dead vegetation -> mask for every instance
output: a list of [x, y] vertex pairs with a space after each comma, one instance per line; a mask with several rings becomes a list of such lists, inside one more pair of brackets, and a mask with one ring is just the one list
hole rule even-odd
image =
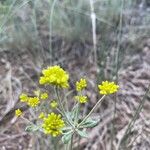
[[[62, 28], [66, 30], [61, 30], [60, 26], [56, 26], [58, 18], [54, 18], [52, 32], [59, 28], [52, 36], [52, 50], [50, 55], [49, 39], [50, 35], [46, 19], [49, 12], [39, 12], [36, 17], [36, 26], [34, 26], [34, 34], [29, 30], [31, 26], [30, 21], [34, 18], [28, 18], [26, 13], [18, 13], [18, 12], [25, 12], [17, 8], [21, 5], [19, 3], [14, 10], [16, 15], [21, 21], [15, 27], [9, 26], [2, 32], [3, 37], [0, 41], [1, 48], [0, 51], [0, 149], [5, 150], [41, 150], [53, 149], [49, 145], [48, 138], [41, 135], [37, 135], [29, 134], [24, 131], [26, 124], [23, 120], [17, 119], [14, 115], [14, 110], [21, 107], [24, 111], [27, 118], [30, 111], [27, 106], [21, 105], [18, 100], [19, 94], [23, 91], [30, 92], [38, 86], [37, 79], [40, 74], [41, 68], [53, 63], [54, 64], [60, 64], [68, 70], [73, 78], [70, 82], [73, 89], [74, 85], [74, 81], [81, 76], [86, 76], [89, 82], [89, 86], [87, 89], [87, 95], [91, 100], [82, 112], [87, 113], [96, 102], [98, 95], [94, 85], [95, 79], [96, 77], [100, 81], [104, 79], [115, 79], [114, 72], [114, 59], [116, 55], [116, 46], [118, 41], [116, 37], [119, 31], [114, 31], [114, 27], [106, 26], [106, 22], [100, 20], [100, 28], [97, 28], [97, 46], [98, 68], [96, 68], [93, 61], [92, 50], [93, 46], [90, 29], [90, 25], [84, 28], [86, 23], [92, 21], [88, 18], [85, 19], [81, 29], [80, 26], [73, 26], [67, 34], [68, 29], [65, 24]], [[150, 96], [148, 92], [142, 105], [142, 110], [136, 118], [131, 130], [128, 134], [125, 147], [121, 142], [123, 136], [127, 129], [128, 125], [134, 116], [135, 112], [141, 103], [142, 99], [150, 84], [150, 40], [149, 36], [150, 31], [148, 25], [150, 20], [148, 14], [149, 12], [148, 1], [143, 1], [130, 10], [126, 9], [123, 13], [123, 27], [121, 31], [120, 48], [119, 59], [118, 82], [120, 86], [120, 90], [116, 97], [117, 98], [115, 119], [113, 115], [114, 110], [112, 97], [105, 100], [100, 108], [95, 112], [95, 116], [100, 115], [101, 123], [90, 131], [89, 132], [89, 138], [80, 140], [80, 149], [89, 150], [150, 150], [150, 119], [149, 115], [150, 111]], [[71, 15], [70, 12], [75, 12], [73, 17], [77, 22], [82, 20], [86, 16], [90, 15], [88, 11], [81, 6], [77, 11], [67, 6], [68, 2], [64, 6], [68, 8], [62, 8], [61, 10], [69, 12], [67, 17]], [[106, 17], [109, 12], [109, 8], [102, 17], [108, 19], [118, 29], [118, 9], [113, 16]], [[29, 4], [24, 8], [28, 13], [29, 15], [35, 15]], [[114, 133], [115, 137], [111, 144], [112, 132], [111, 134], [112, 122], [114, 122]], [[38, 5], [37, 10], [44, 8], [49, 9], [44, 5]], [[80, 38], [80, 33], [86, 32]], [[29, 24], [23, 25], [27, 20]], [[69, 27], [72, 26], [70, 19]], [[79, 18], [79, 14], [84, 16]], [[98, 19], [102, 16], [97, 15]], [[56, 10], [60, 7], [58, 4]], [[80, 27], [80, 31], [76, 29]], [[95, 74], [99, 71], [99, 75]], [[42, 140], [43, 136], [46, 140]], [[116, 7], [114, 3], [114, 8]]]

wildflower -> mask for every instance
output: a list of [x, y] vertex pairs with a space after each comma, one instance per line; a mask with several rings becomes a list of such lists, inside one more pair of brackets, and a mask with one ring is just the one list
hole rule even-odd
[[23, 93], [22, 93], [19, 98], [21, 102], [27, 102], [28, 98], [27, 94]]
[[79, 91], [83, 90], [87, 85], [86, 79], [81, 78], [79, 82], [78, 80], [76, 83], [76, 90]]
[[49, 113], [47, 118], [46, 116], [43, 120], [43, 122], [42, 126], [44, 130], [45, 134], [50, 134], [54, 137], [58, 136], [58, 135], [62, 134], [62, 130], [61, 130], [65, 125], [64, 121], [61, 119], [61, 115], [58, 115], [54, 113], [50, 113], [50, 115]]
[[65, 71], [59, 66], [55, 65], [57, 66], [48, 67], [48, 68], [43, 70], [42, 72], [43, 76], [41, 76], [39, 82], [41, 85], [45, 84], [49, 84], [61, 87], [62, 88], [67, 88], [69, 86], [68, 82], [69, 78], [69, 74]]
[[54, 99], [50, 104], [51, 108], [55, 108], [59, 105], [58, 104]]
[[43, 101], [44, 100], [48, 98], [48, 93], [45, 92], [41, 94], [40, 97]]
[[16, 109], [18, 110], [15, 110], [15, 115], [18, 117], [22, 115], [22, 111], [20, 109]]
[[107, 95], [112, 94], [118, 91], [119, 86], [117, 85], [113, 82], [103, 81], [101, 85], [98, 85], [99, 91], [100, 89], [99, 93], [103, 95]]
[[88, 99], [87, 100], [87, 96], [83, 96], [82, 95], [78, 96], [75, 96], [75, 98], [78, 102], [82, 103], [86, 103]]
[[32, 107], [36, 107], [40, 102], [39, 98], [37, 97], [29, 97], [27, 103], [28, 105]]
[[43, 112], [41, 112], [38, 117], [40, 119], [44, 119], [45, 115]]

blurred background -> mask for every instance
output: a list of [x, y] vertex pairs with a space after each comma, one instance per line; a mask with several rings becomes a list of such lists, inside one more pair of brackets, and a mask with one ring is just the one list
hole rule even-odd
[[[120, 87], [119, 91], [116, 95], [108, 97], [103, 103], [101, 107], [96, 110], [95, 115], [100, 115], [100, 121], [99, 125], [89, 131], [89, 139], [80, 139], [80, 147], [74, 147], [74, 149], [89, 150], [117, 150], [129, 123], [133, 120], [132, 129], [126, 140], [126, 147], [122, 147], [122, 150], [150, 150], [150, 95], [148, 90], [150, 82], [150, 0], [57, 0], [0, 0], [0, 150], [54, 150], [54, 144], [57, 140], [50, 142], [50, 137], [42, 135], [37, 133], [33, 134], [24, 131], [26, 124], [23, 120], [15, 118], [14, 113], [15, 108], [22, 108], [26, 116], [30, 118], [29, 114], [34, 112], [20, 103], [18, 98], [21, 92], [26, 92], [31, 93], [38, 85], [38, 79], [43, 68], [48, 66], [57, 64], [62, 66], [70, 75], [70, 85], [73, 90], [75, 81], [84, 76], [85, 76], [89, 83], [86, 92], [90, 100], [82, 109], [85, 114], [89, 112], [100, 96], [97, 89], [97, 84], [105, 80], [114, 81], [118, 83]], [[57, 150], [63, 149], [61, 143], [57, 143]], [[113, 132], [110, 130], [113, 126]]]

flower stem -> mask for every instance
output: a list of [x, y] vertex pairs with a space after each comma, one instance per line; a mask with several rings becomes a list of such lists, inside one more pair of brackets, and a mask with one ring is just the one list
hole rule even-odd
[[60, 107], [63, 114], [69, 124], [74, 128], [76, 127], [72, 124], [72, 123], [68, 118], [67, 116], [64, 108], [60, 98], [59, 96], [58, 89], [59, 88], [55, 87], [56, 96], [57, 96]]
[[85, 121], [89, 118], [89, 116], [93, 113], [97, 106], [101, 103], [105, 96], [104, 94], [101, 98], [100, 100], [99, 98], [99, 100], [92, 109], [89, 113], [81, 122], [81, 123], [78, 124], [78, 127]]
[[70, 146], [70, 150], [73, 150], [73, 142], [74, 134], [72, 134]]

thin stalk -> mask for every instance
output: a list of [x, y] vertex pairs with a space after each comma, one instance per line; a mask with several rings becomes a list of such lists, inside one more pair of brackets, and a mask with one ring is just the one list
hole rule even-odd
[[56, 4], [57, 0], [54, 0], [52, 4], [50, 12], [49, 25], [49, 47], [50, 57], [51, 55], [50, 59], [50, 63], [52, 63], [52, 59], [51, 61], [52, 57], [52, 22], [53, 18], [54, 8]]
[[29, 120], [25, 118], [22, 116], [20, 117], [28, 123], [34, 125], [34, 123], [33, 123]]
[[72, 134], [70, 145], [70, 150], [73, 150], [73, 142], [74, 134]]
[[76, 125], [78, 123], [79, 113], [80, 109], [80, 105], [79, 102], [76, 104], [77, 106], [76, 105], [77, 109], [75, 116], [74, 124]]
[[[118, 75], [119, 61], [119, 54], [120, 50], [121, 40], [120, 41], [121, 37], [121, 33], [122, 25], [123, 18], [123, 14], [124, 0], [122, 0], [121, 13], [120, 14], [119, 29], [118, 40], [116, 54], [116, 58], [115, 62], [116, 66], [116, 73], [115, 71], [116, 79], [116, 83], [118, 83]], [[113, 150], [113, 142], [115, 134], [115, 120], [114, 122], [116, 114], [117, 107], [116, 109], [117, 99], [117, 94], [115, 94], [114, 105], [114, 106], [113, 121], [111, 131], [111, 149]]]
[[65, 104], [66, 107], [64, 108], [68, 111], [66, 112], [69, 112], [69, 109], [67, 104], [68, 104], [67, 98], [72, 92], [73, 94], [73, 89], [71, 92], [70, 90], [67, 94], [64, 90], [64, 100], [63, 100]]
[[58, 108], [55, 109], [63, 116], [63, 112]]
[[68, 150], [68, 144], [66, 144], [64, 145], [65, 149], [66, 150]]
[[80, 142], [81, 138], [82, 137], [78, 136], [77, 149], [79, 150], [80, 146]]
[[133, 126], [141, 111], [145, 103], [147, 94], [150, 92], [150, 83], [148, 87], [148, 88], [143, 97], [140, 104], [139, 105], [136, 111], [135, 112], [135, 113], [132, 119], [128, 125], [123, 137], [121, 141], [120, 146], [124, 144], [126, 144], [127, 138], [128, 138], [128, 134], [130, 133]]
[[96, 30], [96, 15], [94, 11], [94, 4], [93, 0], [90, 0], [91, 15], [92, 27], [93, 41], [93, 53], [95, 65], [96, 69], [97, 67], [97, 46], [96, 48], [97, 43]]
[[64, 107], [59, 96], [58, 89], [59, 88], [55, 87], [55, 92], [58, 99], [59, 104], [62, 112], [68, 123], [74, 128], [75, 128], [74, 124], [72, 124], [72, 123], [68, 118], [65, 111]]
[[100, 100], [99, 98], [99, 100], [92, 109], [86, 117], [82, 120], [80, 124], [78, 124], [78, 128], [85, 120], [87, 120], [89, 117], [94, 111], [97, 107], [102, 101], [105, 97], [105, 96], [104, 94], [101, 98]]
[[52, 141], [54, 150], [58, 150], [58, 140], [55, 136], [55, 138], [52, 138]]

